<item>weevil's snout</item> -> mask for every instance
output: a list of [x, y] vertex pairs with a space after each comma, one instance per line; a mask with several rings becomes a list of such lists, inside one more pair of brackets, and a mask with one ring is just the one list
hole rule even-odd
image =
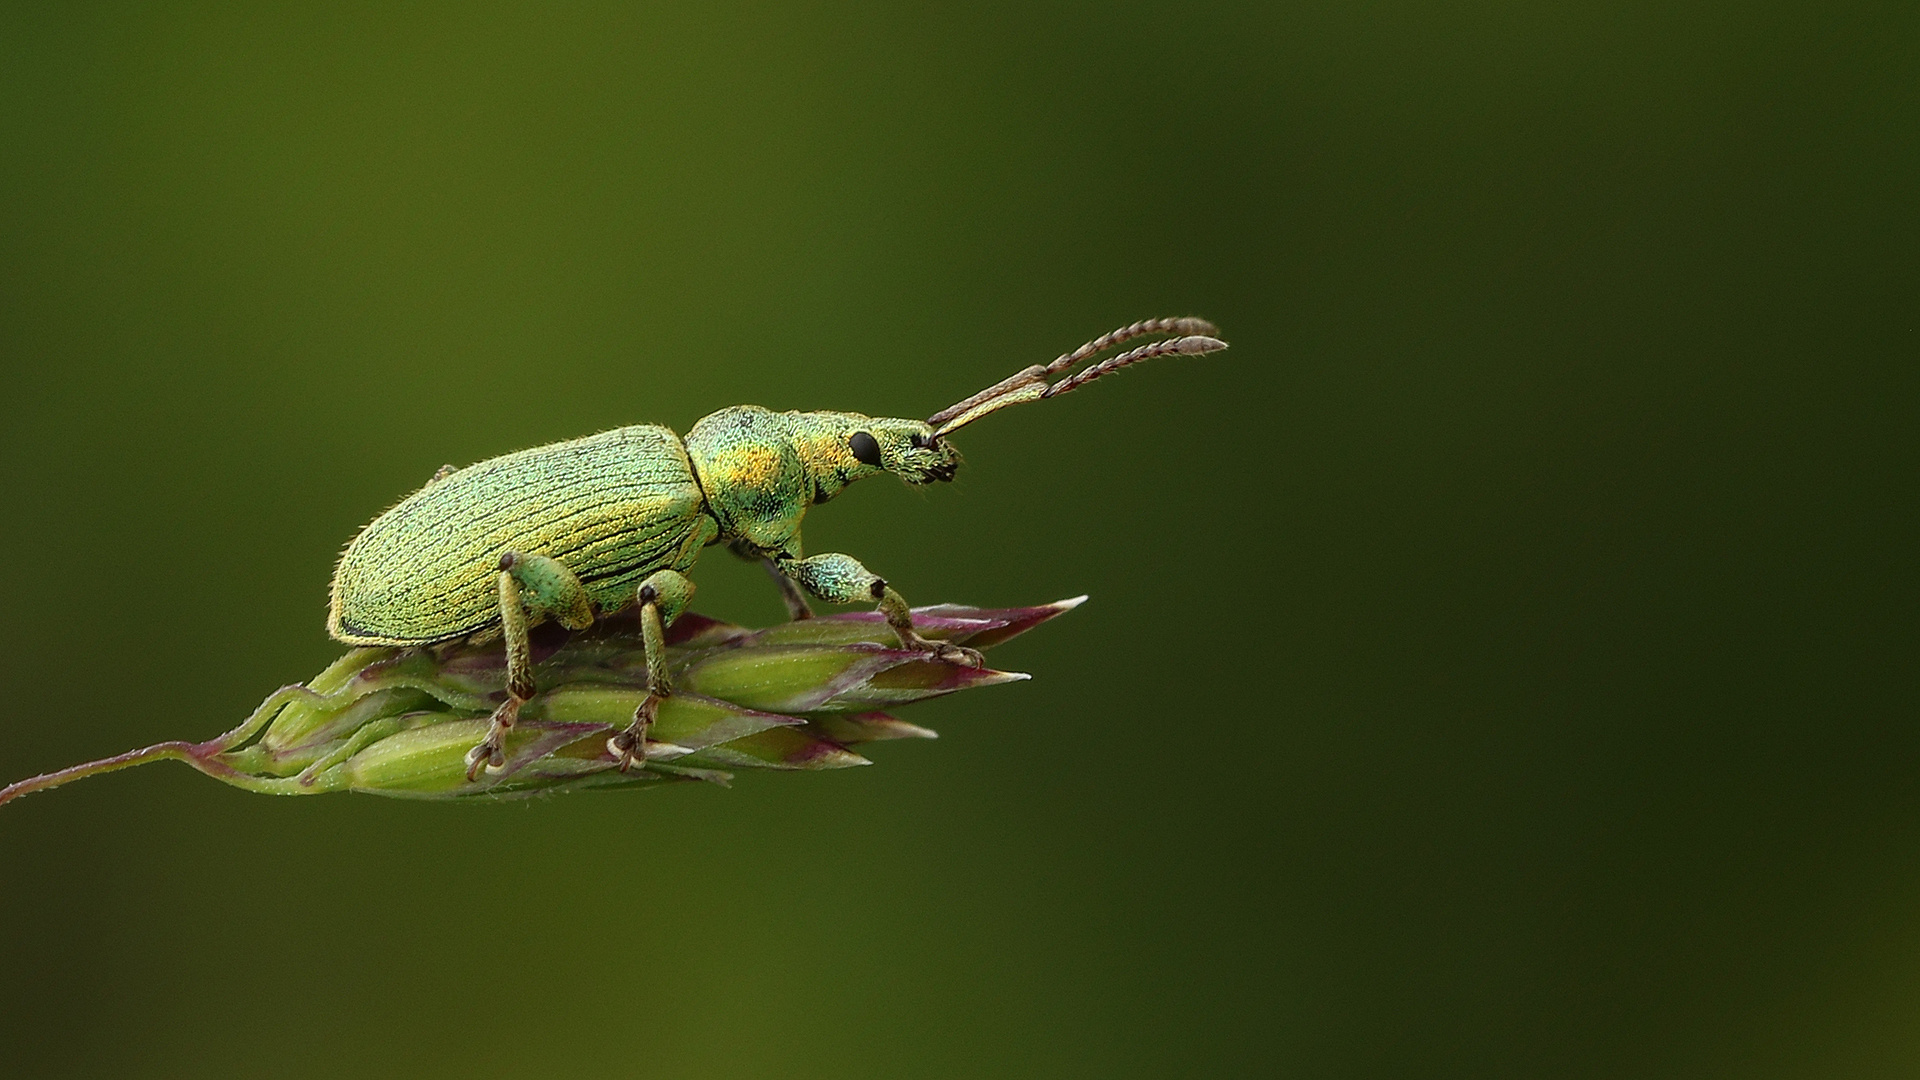
[[927, 474], [931, 480], [941, 482], [952, 482], [962, 461], [956, 451], [952, 456], [952, 460], [945, 464], [929, 467]]
[[929, 437], [925, 445], [911, 447], [903, 454], [899, 467], [895, 470], [906, 483], [921, 485], [933, 482], [952, 482], [963, 460], [957, 450], [942, 441]]
[[887, 468], [908, 484], [921, 485], [933, 482], [952, 482], [962, 460], [957, 450], [934, 434], [930, 425], [919, 421], [897, 421], [901, 426], [893, 439], [883, 445]]

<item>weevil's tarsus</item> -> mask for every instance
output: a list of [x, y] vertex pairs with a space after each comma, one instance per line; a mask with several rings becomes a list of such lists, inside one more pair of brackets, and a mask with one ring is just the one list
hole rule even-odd
[[651, 691], [636, 709], [631, 724], [608, 739], [607, 748], [616, 760], [617, 767], [621, 773], [629, 773], [636, 763], [645, 769], [650, 757], [647, 736], [657, 717], [661, 696]]
[[[1171, 355], [1198, 356], [1228, 348], [1214, 325], [1204, 319], [1183, 317], [1145, 320], [1112, 331], [1054, 359], [1050, 364], [1031, 366], [931, 416], [927, 422], [934, 427], [934, 437], [942, 437], [1003, 408], [1063, 394], [1121, 368], [1155, 357]], [[1142, 346], [1093, 365], [1054, 383], [1049, 379], [1106, 350], [1145, 336], [1178, 335]]]
[[513, 697], [510, 690], [508, 700], [499, 705], [491, 716], [485, 737], [467, 753], [467, 781], [476, 781], [483, 769], [499, 769], [505, 766], [505, 738], [516, 722], [523, 700]]
[[883, 614], [900, 639], [903, 648], [913, 651], [929, 653], [936, 660], [957, 666], [971, 668], [984, 668], [984, 657], [980, 651], [948, 642], [923, 637], [914, 629], [911, 611], [906, 601], [897, 591], [882, 582], [882, 593], [878, 610]]

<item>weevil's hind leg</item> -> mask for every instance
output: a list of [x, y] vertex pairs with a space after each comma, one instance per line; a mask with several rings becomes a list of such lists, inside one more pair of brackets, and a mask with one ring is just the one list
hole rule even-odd
[[877, 600], [877, 606], [897, 635], [903, 649], [928, 653], [943, 662], [972, 667], [984, 666], [984, 657], [976, 650], [923, 637], [915, 631], [909, 606], [899, 593], [850, 556], [834, 553], [801, 558], [783, 558], [778, 561], [779, 568], [810, 593], [830, 603], [853, 603]]
[[621, 772], [628, 772], [637, 760], [643, 767], [647, 757], [647, 736], [662, 701], [673, 693], [665, 652], [665, 630], [687, 608], [695, 587], [689, 578], [675, 570], [660, 570], [648, 576], [638, 587], [636, 597], [639, 607], [648, 676], [648, 695], [637, 708], [631, 725], [609, 739], [608, 749], [616, 756]]
[[531, 673], [530, 612], [550, 614], [570, 630], [583, 629], [593, 622], [593, 607], [585, 588], [565, 566], [546, 556], [503, 553], [497, 578], [500, 614], [507, 661], [506, 699], [492, 714], [486, 736], [467, 755], [467, 780], [475, 781], [484, 767], [502, 768], [506, 736], [517, 720], [520, 709], [536, 693]]

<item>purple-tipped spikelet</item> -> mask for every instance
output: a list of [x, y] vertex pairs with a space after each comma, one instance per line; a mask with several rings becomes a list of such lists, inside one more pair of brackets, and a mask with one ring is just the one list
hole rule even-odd
[[[647, 695], [644, 651], [637, 618], [615, 615], [576, 635], [550, 622], [534, 631], [534, 674], [540, 693], [526, 705], [508, 739], [506, 764], [468, 782], [466, 754], [485, 735], [491, 710], [504, 698], [505, 656], [499, 643], [417, 650], [355, 648], [309, 682], [276, 690], [240, 727], [205, 743], [169, 742], [25, 780], [0, 790], [0, 803], [92, 775], [157, 760], [176, 759], [237, 787], [275, 795], [351, 791], [412, 798], [505, 798], [587, 787], [652, 786], [685, 779], [727, 783], [736, 769], [831, 769], [870, 763], [848, 747], [879, 740], [934, 737], [934, 732], [891, 717], [887, 710], [952, 692], [1028, 678], [1025, 674], [952, 666], [900, 649], [879, 614], [850, 612], [751, 630], [688, 613], [676, 621], [667, 638], [675, 694], [663, 702], [652, 728], [647, 766], [621, 773], [607, 744]], [[915, 627], [924, 636], [985, 650], [1079, 605], [1083, 597], [1031, 608], [985, 609], [948, 605], [915, 609]]]

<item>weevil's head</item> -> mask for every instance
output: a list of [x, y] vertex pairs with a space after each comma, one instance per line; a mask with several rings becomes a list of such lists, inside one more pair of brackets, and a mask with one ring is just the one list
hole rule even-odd
[[961, 455], [953, 446], [935, 434], [931, 425], [921, 419], [875, 418], [865, 427], [849, 435], [849, 448], [854, 455], [868, 464], [895, 474], [910, 485], [952, 481], [962, 461]]
[[910, 485], [952, 481], [962, 460], [957, 450], [934, 434], [933, 426], [923, 420], [870, 417], [856, 413], [815, 412], [788, 414], [796, 449], [812, 480], [815, 504], [828, 500], [853, 481], [889, 471]]

